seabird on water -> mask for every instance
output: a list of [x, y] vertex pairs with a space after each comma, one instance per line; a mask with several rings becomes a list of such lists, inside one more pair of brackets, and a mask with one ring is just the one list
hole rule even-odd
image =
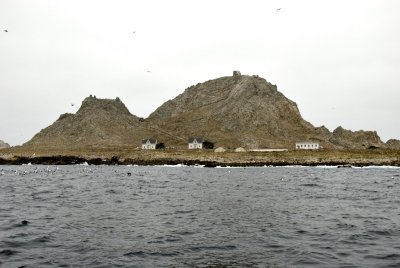
[[7, 33], [9, 31], [6, 29], [3, 31]]

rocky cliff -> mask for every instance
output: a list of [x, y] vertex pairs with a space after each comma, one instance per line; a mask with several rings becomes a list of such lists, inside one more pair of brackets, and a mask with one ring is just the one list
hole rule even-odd
[[219, 78], [187, 88], [184, 93], [165, 103], [149, 116], [148, 120], [155, 123], [168, 132], [173, 132], [183, 137], [198, 136], [214, 141], [217, 146], [221, 146], [235, 148], [240, 146], [248, 148], [285, 148], [294, 146], [294, 142], [313, 139], [321, 140], [322, 139], [313, 126], [302, 118], [296, 104], [279, 92], [276, 86], [257, 76], [248, 76], [235, 72], [233, 76]]
[[62, 114], [59, 119], [50, 126], [42, 130], [37, 134], [28, 142], [24, 144], [24, 147], [56, 148], [73, 148], [96, 147], [125, 146], [139, 146], [139, 141], [134, 138], [146, 134], [146, 128], [138, 117], [132, 115], [118, 97], [114, 100], [108, 99], [101, 99], [91, 96], [83, 101], [81, 106], [76, 114]]
[[389, 148], [394, 149], [400, 150], [400, 140], [395, 139], [391, 139], [387, 141], [386, 144]]
[[315, 127], [303, 119], [296, 104], [278, 91], [277, 86], [270, 83], [264, 79], [257, 76], [242, 75], [238, 72], [234, 72], [233, 76], [219, 78], [195, 85], [188, 88], [176, 98], [165, 103], [149, 116], [148, 120], [155, 123], [168, 132], [175, 133], [181, 136], [199, 136], [214, 141], [216, 145], [230, 148], [245, 147], [249, 149], [256, 148], [286, 148], [293, 149], [296, 142], [303, 141], [312, 141], [319, 142], [324, 148], [367, 148], [372, 146], [381, 147], [385, 146], [380, 140], [376, 132], [362, 131], [351, 132], [340, 127], [332, 133], [325, 127]]
[[154, 137], [169, 147], [177, 147], [186, 148], [187, 137], [199, 137], [214, 142], [216, 147], [234, 148], [243, 147], [247, 149], [260, 148], [283, 148], [294, 149], [295, 142], [304, 141], [315, 141], [325, 148], [349, 148], [356, 149], [392, 146], [382, 142], [376, 132], [370, 131], [354, 131], [346, 130], [340, 127], [331, 132], [325, 127], [315, 127], [303, 119], [299, 112], [297, 105], [278, 91], [277, 86], [270, 83], [261, 77], [242, 75], [238, 72], [234, 72], [233, 76], [222, 77], [204, 82], [188, 88], [174, 99], [168, 101], [158, 108], [146, 119], [141, 119], [131, 114], [122, 102], [118, 98], [114, 100], [100, 99], [90, 96], [84, 100], [77, 114], [63, 114], [55, 123], [39, 132], [35, 137], [23, 146], [28, 147], [65, 148], [106, 147], [125, 146], [138, 147], [143, 138]]
[[363, 130], [352, 132], [354, 131], [347, 130], [339, 126], [339, 127], [334, 130], [329, 140], [331, 142], [337, 146], [348, 149], [363, 148], [381, 148], [386, 146], [380, 139], [376, 131], [361, 131]]
[[9, 148], [10, 146], [7, 142], [6, 144], [3, 140], [0, 140], [0, 149]]

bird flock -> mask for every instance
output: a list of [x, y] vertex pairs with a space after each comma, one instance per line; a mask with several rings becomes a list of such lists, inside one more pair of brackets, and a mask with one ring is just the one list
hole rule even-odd
[[[19, 176], [23, 177], [24, 176], [33, 175], [37, 174], [41, 176], [44, 175], [46, 176], [60, 174], [61, 172], [60, 168], [58, 166], [54, 166], [50, 167], [50, 166], [45, 167], [35, 166], [34, 167], [29, 164], [28, 165], [24, 165], [19, 167], [20, 168], [7, 169], [1, 168], [0, 171], [0, 176]], [[86, 174], [93, 173], [93, 170], [89, 167], [81, 167], [83, 168], [78, 171], [81, 174]]]

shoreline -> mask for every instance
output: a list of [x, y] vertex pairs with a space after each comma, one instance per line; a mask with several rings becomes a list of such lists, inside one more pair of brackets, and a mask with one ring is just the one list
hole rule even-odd
[[35, 152], [9, 149], [0, 151], [0, 165], [21, 165], [25, 164], [42, 165], [74, 165], [86, 163], [90, 165], [128, 165], [149, 166], [178, 165], [193, 166], [216, 167], [251, 167], [274, 166], [327, 166], [352, 167], [383, 166], [400, 167], [400, 150], [328, 150], [302, 151], [296, 150], [284, 152], [245, 152], [241, 153], [231, 152], [217, 153], [211, 150], [201, 150], [197, 151], [185, 150], [165, 150], [155, 151], [129, 150], [125, 147], [118, 150], [115, 148], [104, 148], [93, 150], [77, 150], [64, 152], [50, 151]]

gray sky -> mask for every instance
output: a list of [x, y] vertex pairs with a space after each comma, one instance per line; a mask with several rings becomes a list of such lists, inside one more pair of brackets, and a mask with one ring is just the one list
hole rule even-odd
[[400, 1], [394, 0], [296, 0], [266, 1], [204, 0], [200, 1], [178, 0], [159, 1], [111, 0], [0, 0], [0, 138], [14, 146], [26, 142], [35, 134], [52, 123], [63, 113], [76, 111], [84, 98], [92, 94], [100, 98], [121, 98], [131, 112], [137, 116], [146, 117], [164, 102], [177, 96], [188, 86], [223, 76], [231, 75], [233, 70], [240, 70], [242, 74], [257, 74], [276, 85], [285, 96], [296, 102], [304, 119], [316, 126], [324, 125], [331, 130], [340, 125], [351, 130], [376, 130], [383, 140], [400, 137]]

